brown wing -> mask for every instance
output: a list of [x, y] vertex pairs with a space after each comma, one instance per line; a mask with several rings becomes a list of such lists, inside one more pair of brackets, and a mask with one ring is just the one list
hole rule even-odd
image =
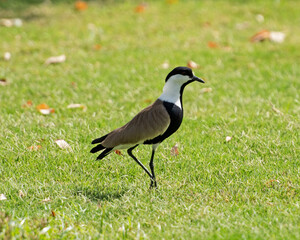
[[101, 143], [104, 147], [108, 148], [112, 148], [121, 145], [140, 143], [154, 138], [164, 133], [170, 124], [170, 118], [168, 113], [164, 106], [162, 101], [158, 99], [154, 103], [143, 110], [139, 113], [129, 122], [125, 125], [109, 133], [105, 140]]

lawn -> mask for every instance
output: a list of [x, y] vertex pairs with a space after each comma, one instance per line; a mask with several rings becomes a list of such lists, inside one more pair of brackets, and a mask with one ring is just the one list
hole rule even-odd
[[[239, 239], [300, 239], [299, 163], [300, 61], [300, 1], [178, 1], [170, 4], [166, 1], [147, 1], [146, 5], [139, 6], [140, 2], [120, 1], [88, 2], [88, 9], [77, 11], [72, 3], [51, 3], [5, 6], [5, 1], [1, 1], [0, 18], [22, 18], [22, 27], [0, 27], [0, 134], [0, 200], [0, 239]], [[158, 148], [155, 161], [158, 189], [149, 190], [149, 179], [140, 167], [122, 150], [122, 155], [113, 153], [101, 161], [95, 161], [96, 156], [89, 153], [92, 140], [125, 123], [160, 95], [166, 75], [176, 66], [185, 65], [191, 60], [198, 64], [194, 74], [205, 79], [206, 85], [194, 83], [186, 88], [183, 99], [185, 114], [181, 128]], [[249, 41], [252, 35], [264, 29], [286, 33], [284, 43], [266, 41], [253, 43]], [[151, 151], [149, 146], [140, 146], [135, 151], [136, 156], [148, 166]], [[65, 62], [47, 65], [45, 59], [63, 54], [67, 57]], [[36, 107], [44, 102], [56, 111], [48, 115], [41, 114]], [[72, 149], [61, 149], [56, 143], [56, 139], [64, 139]], [[69, 109], [68, 104], [81, 103], [87, 108]], [[171, 148], [178, 143], [178, 155], [171, 154]], [[12, 53], [9, 61], [2, 59], [5, 52]], [[226, 137], [233, 137], [227, 142]]]

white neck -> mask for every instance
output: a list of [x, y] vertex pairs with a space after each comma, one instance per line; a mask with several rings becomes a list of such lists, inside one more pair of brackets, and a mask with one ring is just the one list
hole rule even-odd
[[173, 103], [179, 107], [182, 108], [181, 102], [180, 99], [180, 91], [182, 84], [171, 81], [167, 81], [163, 89], [163, 92], [159, 98], [160, 100], [165, 101], [172, 103]]

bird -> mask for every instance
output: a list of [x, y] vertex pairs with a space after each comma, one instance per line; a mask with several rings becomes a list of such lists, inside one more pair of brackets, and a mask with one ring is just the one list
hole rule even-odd
[[[126, 149], [128, 154], [147, 174], [150, 178], [150, 189], [154, 187], [157, 188], [156, 178], [154, 168], [154, 156], [157, 149], [160, 144], [178, 130], [183, 120], [183, 110], [182, 97], [185, 87], [192, 82], [206, 83], [202, 79], [194, 75], [192, 69], [180, 66], [175, 68], [167, 75], [163, 89], [163, 91], [156, 101], [138, 113], [133, 119], [123, 126], [118, 128], [99, 138], [93, 139], [92, 144], [98, 144], [89, 151], [92, 153], [102, 151], [97, 160], [102, 159], [115, 150]], [[150, 171], [133, 155], [133, 150], [141, 144], [148, 145], [152, 145], [152, 149], [150, 161], [149, 163]]]

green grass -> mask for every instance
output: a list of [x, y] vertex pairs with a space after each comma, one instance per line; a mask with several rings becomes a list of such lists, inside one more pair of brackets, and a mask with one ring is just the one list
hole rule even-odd
[[[299, 109], [300, 70], [299, 66], [300, 18], [300, 5], [298, 1], [273, 1], [243, 2], [234, 1], [181, 1], [170, 6], [163, 1], [149, 2], [145, 12], [137, 15], [134, 10], [137, 3], [90, 3], [86, 11], [76, 12], [70, 3], [32, 5], [23, 10], [0, 9], [0, 17], [20, 17], [25, 21], [21, 28], [0, 28], [0, 55], [7, 51], [13, 55], [10, 61], [0, 60], [0, 78], [6, 78], [9, 84], [0, 88], [0, 194], [4, 194], [8, 200], [0, 201], [0, 239], [207, 239], [300, 239], [299, 180]], [[160, 95], [166, 74], [175, 66], [184, 65], [191, 59], [201, 66], [193, 72], [207, 81], [205, 85], [195, 83], [186, 88], [184, 96], [185, 115], [181, 129], [159, 146], [155, 162], [159, 189], [149, 191], [149, 179], [138, 165], [123, 150], [123, 156], [112, 154], [99, 162], [89, 153], [91, 140], [125, 123]], [[280, 44], [267, 41], [253, 44], [248, 41], [251, 36], [262, 29], [286, 32], [286, 41]], [[147, 165], [150, 157], [150, 146], [140, 146], [134, 153]], [[66, 53], [67, 62], [48, 66], [43, 63], [49, 57]], [[42, 102], [55, 109], [55, 113], [47, 116], [41, 115], [34, 107]], [[55, 143], [55, 139], [64, 139], [71, 145], [72, 151], [61, 150]], [[69, 103], [80, 103], [87, 106], [87, 111], [66, 109]], [[171, 156], [170, 150], [175, 143], [179, 143], [179, 156]], [[216, 42], [220, 48], [212, 49], [207, 46], [208, 41]], [[266, 20], [260, 24], [256, 19], [256, 14], [262, 14]], [[28, 146], [42, 145], [39, 151], [29, 151]], [[29, 99], [34, 103], [31, 108], [21, 108]], [[201, 94], [202, 87], [212, 87], [212, 92]], [[246, 28], [239, 30], [235, 27], [240, 23], [246, 23]], [[160, 67], [164, 61], [169, 61], [170, 69]], [[234, 136], [230, 142], [225, 142], [225, 136]], [[103, 46], [100, 50], [93, 50], [96, 44]], [[272, 111], [272, 103], [280, 112]], [[43, 202], [48, 197], [51, 201]]]

